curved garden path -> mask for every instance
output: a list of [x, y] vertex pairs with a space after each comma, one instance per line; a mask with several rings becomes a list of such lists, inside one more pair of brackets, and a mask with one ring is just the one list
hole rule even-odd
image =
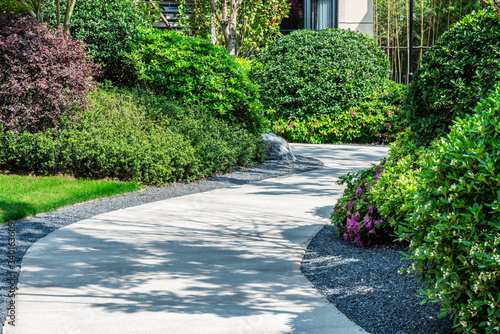
[[3, 333], [39, 334], [44, 333], [149, 333], [324, 333], [335, 334], [364, 333], [316, 291], [299, 270], [299, 265], [308, 241], [326, 222], [332, 207], [342, 190], [335, 182], [338, 176], [370, 165], [386, 155], [389, 148], [381, 146], [314, 145], [292, 144], [294, 154], [318, 158], [326, 164], [319, 170], [146, 204], [104, 214], [61, 228], [35, 243], [24, 256], [16, 300], [16, 327], [5, 324]]

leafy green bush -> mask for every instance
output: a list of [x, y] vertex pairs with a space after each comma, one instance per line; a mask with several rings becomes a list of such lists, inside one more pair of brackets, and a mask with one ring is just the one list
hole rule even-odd
[[419, 163], [419, 158], [424, 154], [425, 149], [421, 147], [415, 142], [409, 139], [410, 137], [409, 129], [406, 130], [400, 134], [395, 142], [391, 144], [391, 149], [389, 153], [389, 157], [384, 166], [384, 171], [380, 176], [378, 181], [370, 191], [370, 196], [375, 206], [380, 213], [381, 217], [395, 227], [401, 222], [406, 219], [410, 209], [409, 201], [413, 198], [417, 185], [418, 176], [421, 169]]
[[457, 119], [449, 134], [433, 143], [421, 164], [422, 171], [415, 196], [411, 201], [413, 211], [408, 221], [400, 224], [398, 231], [401, 239], [410, 241], [411, 258], [416, 264], [413, 269], [429, 284], [428, 291], [420, 291], [426, 300], [438, 300], [442, 302], [443, 315], [450, 311], [455, 312], [456, 327], [469, 333], [498, 333], [500, 329], [500, 260], [499, 252], [500, 242], [500, 121], [500, 87], [495, 93], [478, 104], [474, 115], [461, 119]]
[[375, 206], [371, 204], [370, 189], [376, 184], [384, 168], [384, 161], [382, 163], [363, 170], [340, 177], [338, 184], [347, 186], [342, 196], [335, 205], [334, 209], [331, 215], [332, 222], [337, 228], [338, 235], [343, 237], [346, 241], [351, 241], [358, 246], [368, 246], [375, 242], [376, 248], [381, 240], [388, 235], [391, 230], [389, 226], [381, 217]]
[[442, 136], [448, 132], [448, 128], [456, 117], [462, 117], [470, 112], [481, 98], [486, 97], [496, 82], [500, 82], [500, 21], [492, 10], [488, 9], [468, 15], [442, 35], [429, 51], [425, 55], [410, 87], [408, 98], [408, 125], [412, 128], [413, 139], [421, 145], [428, 145], [434, 138]]
[[336, 114], [332, 116], [324, 115], [317, 117], [303, 119], [295, 118], [291, 119], [282, 117], [276, 117], [272, 110], [268, 112], [268, 116], [271, 120], [273, 132], [292, 142], [321, 143], [387, 143], [393, 141], [396, 135], [401, 129], [402, 118], [404, 114], [401, 110], [401, 104], [403, 103], [406, 87], [400, 84], [392, 83], [383, 90], [369, 95], [367, 100], [348, 110]]
[[227, 121], [238, 124], [257, 133], [260, 129], [262, 122], [262, 107], [258, 98], [257, 87], [248, 80], [244, 71], [227, 52], [224, 48], [211, 44], [209, 40], [182, 35], [175, 31], [160, 31], [152, 28], [142, 30], [131, 44], [131, 51], [126, 55], [130, 65], [134, 67], [140, 80], [157, 91], [181, 103], [206, 109]]
[[278, 39], [257, 55], [254, 67], [251, 72], [251, 79], [260, 86], [260, 90], [265, 107], [275, 109], [277, 118], [297, 118], [303, 120], [313, 117], [318, 118], [324, 115], [334, 115], [357, 105], [360, 101], [364, 101], [372, 92], [385, 85], [390, 70], [388, 58], [369, 37], [358, 32], [342, 29], [328, 29], [317, 31], [305, 29], [294, 31], [290, 34]]
[[[126, 49], [126, 45], [137, 32], [139, 27], [147, 28], [152, 26], [153, 21], [148, 12], [150, 9], [146, 1], [124, 0], [108, 0], [104, 1], [82, 0], [76, 0], [70, 27], [70, 33], [72, 37], [86, 43], [88, 53], [94, 60], [102, 65], [101, 79], [108, 79], [123, 85], [130, 85], [134, 77], [129, 73], [130, 69], [125, 66], [122, 54]], [[56, 24], [55, 4], [48, 7], [47, 15], [52, 24]], [[62, 8], [63, 14], [65, 9], [65, 1], [63, 1]]]
[[[165, 97], [157, 97], [149, 92], [120, 90], [107, 88], [98, 90], [91, 94], [91, 110], [84, 114], [75, 125], [69, 125], [59, 131], [51, 130], [44, 133], [14, 133], [10, 131], [0, 131], [0, 167], [13, 171], [33, 172], [40, 174], [68, 173], [78, 177], [99, 178], [117, 178], [123, 180], [133, 180], [148, 184], [160, 184], [177, 180], [189, 180], [206, 176], [216, 172], [225, 172], [235, 169], [238, 165], [254, 163], [262, 158], [262, 139], [236, 126], [228, 124], [206, 113], [197, 113], [169, 104]], [[167, 110], [175, 111], [174, 115], [168, 113]]]
[[173, 103], [166, 96], [159, 96], [150, 91], [136, 90], [130, 90], [134, 100], [145, 106], [145, 110], [149, 117], [155, 120], [166, 117], [169, 121], [168, 128], [174, 132], [183, 135], [193, 148], [198, 162], [189, 168], [190, 174], [198, 176], [204, 176], [219, 172], [233, 171], [236, 167], [249, 165], [262, 161], [264, 152], [264, 144], [260, 135], [256, 135], [234, 124], [230, 125], [223, 120], [215, 118], [210, 112], [190, 109]]
[[77, 177], [102, 178], [109, 177], [155, 184], [186, 178], [186, 168], [195, 163], [194, 150], [184, 138], [168, 129], [166, 120], [153, 122], [129, 99], [99, 90], [92, 95], [92, 109], [83, 115], [77, 124], [58, 131], [52, 130], [42, 133], [31, 134], [26, 132], [18, 134], [8, 131], [1, 131], [0, 136], [1, 156], [0, 161], [1, 167], [14, 171], [30, 171], [40, 174], [54, 174], [60, 172], [71, 174]]

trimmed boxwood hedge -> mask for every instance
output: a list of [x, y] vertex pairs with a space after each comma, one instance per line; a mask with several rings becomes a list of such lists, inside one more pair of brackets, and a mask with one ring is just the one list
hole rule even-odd
[[257, 55], [250, 75], [252, 80], [260, 86], [260, 91], [265, 108], [275, 108], [277, 118], [295, 117], [303, 119], [325, 115], [333, 115], [356, 105], [367, 98], [372, 93], [386, 84], [390, 69], [388, 57], [368, 36], [354, 31], [342, 29], [327, 29], [316, 31], [305, 29], [295, 31], [278, 39]]
[[31, 172], [39, 175], [65, 173], [78, 177], [93, 178], [117, 178], [121, 180], [132, 180], [146, 184], [160, 184], [181, 180], [189, 180], [205, 177], [217, 172], [225, 172], [233, 170], [239, 166], [254, 164], [263, 160], [263, 145], [262, 138], [243, 129], [236, 125], [231, 125], [205, 112], [194, 111], [172, 104], [166, 97], [158, 96], [151, 92], [136, 90], [120, 90], [109, 88], [99, 89], [91, 94], [90, 110], [81, 115], [75, 124], [68, 124], [59, 130], [50, 129], [45, 132], [30, 133], [26, 132], [17, 133], [0, 128], [0, 168], [16, 172]]

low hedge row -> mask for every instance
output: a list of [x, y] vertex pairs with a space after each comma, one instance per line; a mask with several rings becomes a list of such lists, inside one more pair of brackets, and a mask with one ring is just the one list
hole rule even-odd
[[324, 115], [316, 117], [296, 118], [288, 118], [277, 115], [272, 109], [268, 110], [267, 116], [270, 120], [272, 131], [291, 142], [322, 143], [388, 143], [394, 141], [397, 134], [402, 130], [404, 121], [404, 113], [401, 108], [406, 94], [406, 86], [392, 82], [384, 88], [369, 95], [366, 100], [347, 110], [331, 115]]
[[234, 125], [230, 125], [206, 113], [196, 113], [192, 111], [184, 111], [173, 118], [170, 111], [183, 109], [164, 103], [166, 98], [156, 96], [152, 93], [137, 90], [133, 91], [112, 89], [108, 88], [95, 91], [90, 96], [91, 109], [82, 115], [75, 125], [68, 124], [60, 130], [51, 129], [45, 132], [31, 133], [0, 130], [0, 168], [21, 172], [32, 172], [39, 174], [67, 173], [78, 177], [99, 178], [118, 178], [122, 180], [133, 180], [147, 184], [159, 184], [179, 180], [189, 180], [204, 177], [215, 172], [223, 172], [231, 170], [242, 164], [250, 164], [262, 160], [262, 139]]

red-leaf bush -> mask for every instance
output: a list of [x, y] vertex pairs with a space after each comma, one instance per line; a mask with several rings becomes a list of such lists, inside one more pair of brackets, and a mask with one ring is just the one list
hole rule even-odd
[[71, 121], [78, 112], [86, 108], [85, 97], [95, 86], [92, 76], [96, 74], [98, 66], [92, 62], [87, 55], [82, 42], [72, 39], [61, 30], [57, 30], [32, 18], [22, 15], [0, 14], [0, 123], [6, 130], [36, 132], [58, 127], [65, 121]]

